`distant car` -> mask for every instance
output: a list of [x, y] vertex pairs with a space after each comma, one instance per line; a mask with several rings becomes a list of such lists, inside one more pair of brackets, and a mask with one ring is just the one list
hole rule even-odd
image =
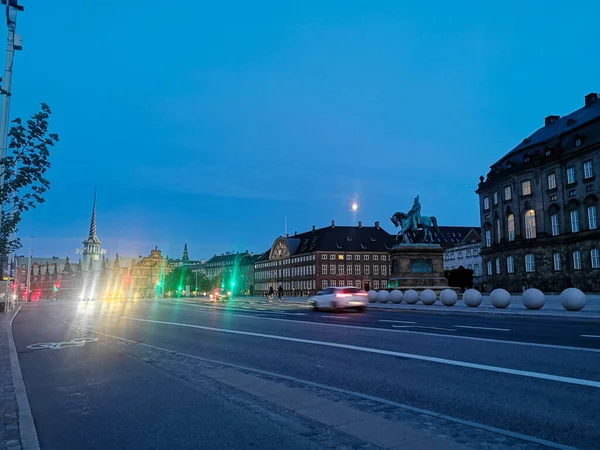
[[330, 310], [332, 311], [348, 309], [354, 309], [362, 312], [366, 309], [368, 301], [368, 295], [366, 291], [353, 287], [329, 287], [317, 292], [316, 295], [309, 298], [308, 303], [315, 311], [324, 310]]
[[221, 288], [217, 288], [212, 291], [211, 292], [209, 296], [210, 300], [215, 302], [220, 301], [226, 301], [230, 299], [231, 297], [231, 292], [225, 289]]

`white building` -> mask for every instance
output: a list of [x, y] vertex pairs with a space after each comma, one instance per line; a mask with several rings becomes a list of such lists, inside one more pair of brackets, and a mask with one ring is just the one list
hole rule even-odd
[[456, 269], [462, 266], [466, 269], [470, 269], [474, 271], [474, 278], [481, 277], [482, 275], [482, 259], [480, 255], [480, 250], [482, 246], [481, 237], [479, 233], [473, 228], [464, 238], [460, 243], [446, 250], [444, 257], [444, 270], [451, 270]]

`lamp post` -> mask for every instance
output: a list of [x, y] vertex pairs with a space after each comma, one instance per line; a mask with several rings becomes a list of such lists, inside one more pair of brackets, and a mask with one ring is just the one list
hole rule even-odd
[[26, 295], [25, 302], [29, 301], [30, 297], [31, 272], [32, 249], [32, 239], [36, 238], [34, 237], [36, 236], [29, 236], [29, 251], [28, 255], [27, 272], [26, 291]]

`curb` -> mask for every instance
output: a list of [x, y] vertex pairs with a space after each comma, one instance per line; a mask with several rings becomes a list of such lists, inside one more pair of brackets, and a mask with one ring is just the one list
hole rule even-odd
[[21, 446], [22, 450], [40, 450], [39, 443], [35, 426], [20, 366], [16, 347], [13, 336], [12, 327], [13, 320], [16, 317], [22, 306], [21, 304], [10, 320], [8, 326], [8, 332], [9, 348], [13, 385], [17, 402], [18, 409], [19, 427], [21, 442]]

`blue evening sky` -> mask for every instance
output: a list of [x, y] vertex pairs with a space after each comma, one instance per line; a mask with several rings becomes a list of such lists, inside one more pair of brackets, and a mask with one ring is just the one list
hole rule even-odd
[[[479, 176], [496, 160], [541, 126], [546, 115], [567, 113], [582, 106], [585, 94], [600, 90], [597, 23], [600, 7], [598, 1], [444, 1], [411, 2], [399, 0], [240, 1], [72, 0], [38, 2], [21, 0], [27, 10], [19, 15], [18, 32], [23, 35], [24, 49], [16, 54], [11, 117], [31, 115], [42, 100], [53, 108], [52, 127], [62, 140], [52, 153], [51, 188], [45, 204], [23, 218], [20, 236], [35, 235], [34, 255], [72, 257], [87, 234], [94, 186], [98, 188], [98, 235], [110, 256], [147, 254], [156, 244], [169, 256], [179, 256], [187, 240], [192, 258], [209, 258], [215, 253], [237, 250], [264, 251], [283, 230], [286, 215], [289, 233], [330, 224], [372, 223], [378, 220], [391, 233], [390, 214], [410, 209], [414, 195], [420, 194], [423, 214], [436, 216], [441, 225], [479, 225], [475, 191]], [[361, 205], [357, 214], [349, 211], [353, 199]]]

